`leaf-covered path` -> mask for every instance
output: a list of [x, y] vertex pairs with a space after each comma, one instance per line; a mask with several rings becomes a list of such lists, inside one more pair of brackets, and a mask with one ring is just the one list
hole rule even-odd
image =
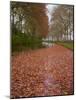
[[58, 95], [62, 95], [73, 94], [73, 51], [72, 51], [68, 49], [58, 45], [54, 45], [53, 47], [45, 48], [40, 49], [31, 51], [23, 52], [20, 53], [16, 55], [12, 56], [11, 76], [11, 97], [15, 98], [16, 97], [24, 97], [41, 96], [47, 96]]

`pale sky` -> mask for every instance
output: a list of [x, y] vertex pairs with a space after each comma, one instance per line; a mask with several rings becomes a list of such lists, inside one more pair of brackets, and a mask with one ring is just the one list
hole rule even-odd
[[47, 4], [46, 8], [48, 9], [47, 14], [49, 19], [49, 23], [51, 19], [52, 10], [53, 12], [54, 8], [58, 6], [58, 5]]

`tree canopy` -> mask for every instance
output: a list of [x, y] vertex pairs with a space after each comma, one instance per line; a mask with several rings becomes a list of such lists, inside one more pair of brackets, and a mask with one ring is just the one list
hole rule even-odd
[[[66, 35], [67, 35], [67, 39], [68, 39], [68, 35], [72, 34], [70, 33], [73, 32], [73, 6], [67, 5], [60, 5], [56, 7], [55, 8], [53, 11], [51, 21], [50, 30], [51, 34], [57, 36], [61, 36], [62, 38], [63, 34]], [[71, 36], [70, 37], [71, 39]]]
[[24, 33], [33, 35], [34, 34], [35, 35], [46, 36], [46, 35], [48, 32], [48, 17], [46, 13], [46, 4], [39, 4], [39, 5], [35, 3], [30, 4], [32, 3], [15, 2], [11, 2], [11, 18], [12, 28], [16, 28], [13, 30], [17, 29], [15, 30], [19, 30], [19, 31]]

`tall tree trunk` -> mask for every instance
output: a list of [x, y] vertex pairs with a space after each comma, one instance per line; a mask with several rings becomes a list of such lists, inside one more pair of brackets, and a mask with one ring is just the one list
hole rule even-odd
[[69, 24], [70, 36], [70, 41], [71, 39], [71, 26], [70, 23], [71, 25], [70, 20], [70, 16], [71, 18], [70, 13], [70, 7], [69, 10]]
[[67, 42], [69, 40], [68, 35], [68, 27], [67, 30]]
[[70, 33], [70, 41], [71, 39], [71, 31]]
[[15, 33], [14, 26], [14, 14], [12, 14], [12, 32]]

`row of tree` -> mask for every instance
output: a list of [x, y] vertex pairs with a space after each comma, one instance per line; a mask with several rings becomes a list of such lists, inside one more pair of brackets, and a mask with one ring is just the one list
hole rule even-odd
[[50, 23], [50, 28], [49, 32], [52, 38], [56, 40], [72, 40], [73, 36], [73, 30], [74, 32], [73, 26], [74, 22], [73, 24], [73, 19], [74, 7], [70, 5], [59, 5], [58, 7], [57, 5], [53, 11], [52, 16]]
[[46, 4], [40, 4], [32, 3], [16, 2], [11, 2], [11, 12], [10, 10], [11, 16], [11, 25], [12, 41], [12, 50], [14, 51], [18, 51], [26, 49], [32, 49], [39, 48], [43, 46], [42, 43], [42, 39], [44, 36], [45, 38], [48, 33], [48, 17], [46, 13]]

